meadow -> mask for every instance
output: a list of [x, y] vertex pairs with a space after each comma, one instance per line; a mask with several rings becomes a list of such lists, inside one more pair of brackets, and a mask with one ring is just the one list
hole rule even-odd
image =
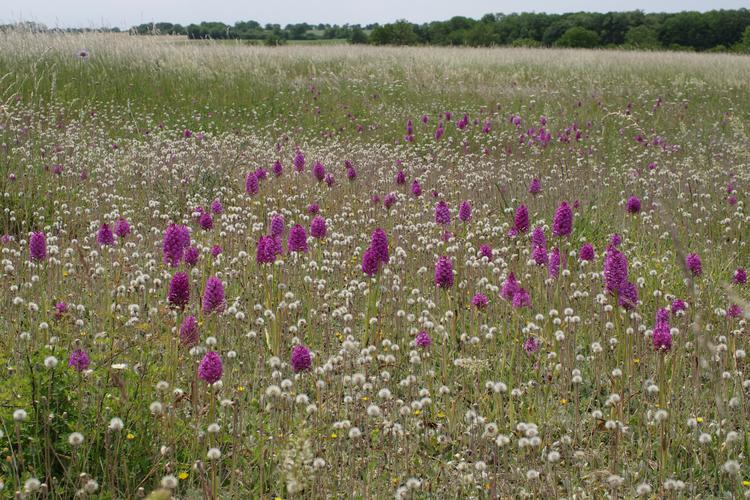
[[750, 58], [738, 55], [548, 49], [387, 47], [337, 45], [268, 47], [110, 34], [38, 34], [13, 31], [0, 34], [0, 498], [634, 498], [750, 498], [750, 375], [746, 370], [750, 215], [744, 209], [750, 184]]

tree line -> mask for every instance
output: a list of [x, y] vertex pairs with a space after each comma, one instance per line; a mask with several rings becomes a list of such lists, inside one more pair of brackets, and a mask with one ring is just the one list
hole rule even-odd
[[[669, 49], [674, 50], [750, 52], [750, 10], [744, 8], [732, 10], [714, 10], [706, 12], [646, 13], [639, 11], [599, 13], [581, 12], [561, 14], [530, 13], [488, 14], [478, 20], [457, 16], [448, 20], [419, 24], [401, 20], [389, 24], [349, 25], [299, 23], [282, 26], [278, 24], [262, 24], [256, 21], [240, 21], [230, 25], [220, 22], [203, 22], [185, 26], [168, 22], [146, 23], [132, 27], [128, 32], [140, 35], [171, 35], [186, 36], [190, 39], [234, 39], [262, 41], [271, 45], [283, 44], [290, 40], [321, 40], [344, 39], [356, 44], [393, 45], [492, 46], [603, 48]], [[0, 26], [0, 30], [21, 27], [34, 31], [48, 31], [46, 26], [36, 23], [18, 23]], [[98, 31], [119, 31], [119, 28], [105, 28]], [[70, 28], [63, 31], [89, 31], [85, 29]]]
[[341, 25], [299, 23], [282, 26], [278, 24], [261, 24], [255, 21], [244, 21], [229, 25], [219, 22], [204, 22], [185, 26], [169, 23], [157, 23], [143, 24], [132, 28], [130, 33], [184, 35], [191, 39], [231, 39], [262, 40], [276, 45], [289, 40], [310, 40], [343, 39], [356, 44], [396, 45], [489, 46], [512, 46], [549, 47], [666, 49], [675, 50], [750, 52], [750, 10], [743, 8], [732, 10], [714, 10], [706, 12], [650, 13], [639, 11], [599, 13], [581, 12], [561, 14], [530, 13], [488, 14], [478, 20], [457, 16], [448, 20], [419, 24], [401, 20], [389, 24]]
[[479, 20], [463, 17], [454, 17], [447, 21], [415, 24], [403, 20], [375, 27], [371, 32], [352, 41], [382, 45], [436, 45], [566, 47], [597, 48], [621, 47], [707, 51], [750, 51], [750, 10], [744, 8], [735, 10], [716, 10], [705, 12], [653, 13], [646, 14], [641, 11], [598, 13], [581, 12], [562, 14], [529, 13], [511, 14], [487, 14]]

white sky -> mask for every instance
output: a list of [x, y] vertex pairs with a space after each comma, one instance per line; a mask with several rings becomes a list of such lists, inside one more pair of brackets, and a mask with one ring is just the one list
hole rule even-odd
[[145, 22], [167, 21], [185, 25], [202, 21], [220, 21], [231, 24], [239, 20], [256, 20], [262, 24], [271, 23], [286, 24], [299, 22], [341, 24], [367, 24], [375, 22], [383, 23], [403, 19], [418, 23], [437, 20], [444, 20], [457, 15], [478, 18], [487, 13], [506, 13], [530, 11], [556, 13], [580, 11], [594, 11], [603, 12], [641, 9], [647, 12], [672, 12], [686, 10], [734, 9], [748, 6], [748, 0], [631, 0], [627, 2], [612, 0], [534, 0], [463, 0], [230, 0], [2, 0], [0, 8], [0, 23], [28, 20], [43, 23], [50, 27], [87, 27], [92, 28], [105, 26], [126, 28]]

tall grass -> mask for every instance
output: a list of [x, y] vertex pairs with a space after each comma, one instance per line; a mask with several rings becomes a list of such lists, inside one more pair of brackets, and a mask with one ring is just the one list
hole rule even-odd
[[[750, 491], [746, 317], [748, 291], [736, 271], [750, 264], [746, 236], [750, 162], [748, 58], [728, 55], [516, 49], [381, 48], [345, 46], [258, 47], [234, 43], [185, 43], [177, 38], [94, 34], [69, 34], [0, 33], [0, 190], [2, 194], [0, 282], [0, 428], [3, 454], [0, 495], [47, 498], [170, 498], [516, 498], [740, 497]], [[605, 289], [604, 260], [615, 246], [625, 255], [638, 303], [625, 305]], [[166, 264], [164, 235], [171, 223], [187, 225], [199, 256], [196, 264]], [[556, 278], [550, 260], [538, 265], [528, 233], [515, 234], [515, 211], [524, 203], [532, 226], [546, 232], [545, 251], [560, 250], [562, 265]], [[288, 252], [289, 229], [298, 223], [309, 232], [315, 203], [328, 224], [325, 238], [308, 238], [308, 252]], [[362, 273], [362, 259], [377, 226], [388, 235], [390, 260], [371, 277]], [[284, 251], [263, 264], [256, 247], [276, 214], [285, 216]], [[204, 311], [204, 285], [214, 275], [226, 285], [223, 312]], [[207, 384], [197, 367], [208, 350], [218, 353], [224, 363], [220, 383]], [[552, 236], [554, 213], [563, 200], [575, 207], [571, 235]], [[190, 299], [183, 309], [169, 302], [170, 283], [177, 272], [188, 273]], [[524, 308], [500, 296], [512, 272], [531, 298]], [[656, 311], [667, 308], [671, 349], [655, 349]], [[433, 272], [440, 256], [447, 256], [455, 270], [453, 287], [436, 287]], [[179, 330], [188, 315], [197, 317], [198, 345], [185, 345]], [[104, 245], [100, 232], [125, 218], [132, 232]], [[30, 232], [45, 233], [46, 258], [32, 259]], [[444, 226], [435, 222], [435, 204], [446, 200], [453, 220]], [[311, 350], [310, 369], [290, 354], [300, 343]], [[310, 174], [317, 161], [333, 176], [330, 187]], [[257, 194], [246, 193], [246, 177], [265, 173]], [[92, 362], [79, 370], [67, 362], [80, 349]], [[684, 265], [689, 253], [701, 256], [702, 273]], [[642, 202], [639, 213], [627, 213], [626, 200], [635, 195]], [[579, 257], [585, 241], [596, 248], [593, 262]], [[458, 205], [470, 200], [472, 217], [460, 222]], [[298, 152], [306, 158], [302, 173], [294, 172]], [[541, 180], [541, 193], [528, 193], [532, 179]], [[429, 346], [415, 340], [423, 330], [432, 339]], [[357, 172], [349, 181], [347, 159]], [[395, 184], [400, 169], [408, 182]], [[424, 192], [412, 195], [415, 180]]]

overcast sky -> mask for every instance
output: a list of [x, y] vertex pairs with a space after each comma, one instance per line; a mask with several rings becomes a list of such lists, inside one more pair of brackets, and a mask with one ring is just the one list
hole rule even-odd
[[444, 20], [457, 15], [478, 18], [487, 13], [506, 13], [530, 11], [555, 13], [578, 11], [595, 11], [602, 12], [640, 9], [649, 12], [672, 12], [686, 10], [732, 9], [748, 6], [748, 0], [631, 0], [627, 2], [615, 0], [534, 0], [462, 0], [207, 0], [1, 0], [0, 23], [28, 20], [43, 23], [50, 27], [100, 27], [104, 26], [125, 28], [145, 22], [164, 21], [186, 24], [203, 21], [220, 21], [231, 24], [239, 20], [255, 20], [263, 23], [277, 23], [282, 25], [299, 22], [341, 24], [362, 24], [391, 22], [399, 18], [418, 23], [436, 20]]

